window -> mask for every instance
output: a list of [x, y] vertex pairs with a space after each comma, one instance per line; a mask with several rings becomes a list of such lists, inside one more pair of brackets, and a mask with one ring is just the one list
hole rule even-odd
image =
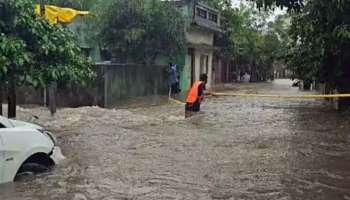
[[207, 19], [207, 11], [203, 9], [199, 8], [195, 9], [197, 10], [197, 16], [201, 17], [202, 18]]
[[214, 22], [217, 23], [218, 23], [218, 15], [213, 13], [209, 13], [209, 20]]

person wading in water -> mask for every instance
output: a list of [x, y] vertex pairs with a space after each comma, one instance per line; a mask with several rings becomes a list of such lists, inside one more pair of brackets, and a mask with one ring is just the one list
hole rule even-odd
[[206, 87], [208, 76], [205, 74], [201, 74], [200, 76], [200, 80], [195, 82], [192, 87], [188, 94], [185, 107], [185, 118], [188, 118], [199, 112], [200, 110], [201, 103], [204, 101], [204, 98]]

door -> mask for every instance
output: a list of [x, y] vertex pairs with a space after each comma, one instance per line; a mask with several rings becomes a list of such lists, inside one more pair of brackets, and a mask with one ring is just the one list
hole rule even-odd
[[208, 74], [209, 70], [208, 71], [209, 63], [209, 56], [207, 55], [201, 55], [200, 60], [200, 74]]

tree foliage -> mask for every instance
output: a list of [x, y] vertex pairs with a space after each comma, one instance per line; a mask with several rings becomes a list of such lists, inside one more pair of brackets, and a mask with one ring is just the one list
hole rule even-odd
[[59, 25], [52, 26], [47, 21], [40, 17], [37, 17], [34, 13], [34, 2], [30, 0], [7, 0], [5, 1], [0, 1], [0, 72], [1, 84], [7, 86], [10, 93], [14, 93], [15, 86], [27, 85], [31, 85], [35, 87], [45, 87], [53, 81], [62, 81], [83, 84], [87, 81], [95, 75], [91, 69], [91, 64], [88, 59], [82, 56], [80, 49], [76, 42], [74, 35], [67, 29]]
[[285, 7], [291, 10], [300, 10], [304, 5], [304, 0], [249, 0], [255, 2], [259, 8], [266, 8], [264, 9], [271, 8], [269, 9], [276, 7], [280, 7], [284, 8]]
[[294, 42], [291, 49], [290, 58], [290, 67], [295, 71], [296, 75], [304, 79], [315, 79], [319, 81], [328, 83], [341, 90], [349, 90], [350, 76], [350, 70], [348, 64], [350, 60], [350, 0], [340, 1], [333, 0], [325, 1], [318, 1], [314, 0], [308, 2], [300, 13], [293, 14], [291, 34]]
[[[298, 12], [289, 12], [292, 16], [292, 25], [290, 33], [293, 40], [287, 58], [290, 69], [292, 69], [296, 76], [306, 81], [316, 80], [318, 82], [326, 83], [328, 90], [336, 89], [342, 93], [346, 93], [350, 92], [350, 69], [349, 65], [350, 59], [350, 0], [329, 0], [327, 1], [313, 0], [304, 1], [300, 0], [255, 0], [260, 6], [264, 5], [266, 6], [277, 5], [286, 6]], [[350, 100], [341, 100], [341, 108], [348, 108], [350, 105]]]
[[224, 10], [225, 10], [231, 7], [232, 5], [232, 1], [230, 0], [203, 0], [203, 2], [212, 7], [217, 9], [221, 11]]
[[286, 47], [288, 42], [288, 34], [286, 38], [287, 27], [284, 20], [281, 18], [275, 21], [267, 21], [271, 13], [267, 11], [259, 11], [250, 6], [247, 6], [242, 4], [240, 8], [233, 8], [230, 6], [221, 9], [225, 20], [223, 24], [224, 28], [224, 35], [221, 40], [222, 53], [228, 58], [234, 61], [234, 62], [238, 67], [243, 66], [249, 66], [249, 67], [257, 80], [265, 80], [273, 77], [273, 63], [283, 61], [283, 55], [286, 51]]
[[107, 8], [100, 11], [103, 11], [99, 17], [102, 21], [99, 21], [101, 31], [99, 35], [102, 40], [102, 45], [114, 53], [114, 55], [123, 61], [129, 61], [143, 63], [154, 63], [157, 58], [161, 56], [170, 58], [184, 50], [185, 41], [184, 30], [184, 20], [179, 10], [171, 3], [166, 3], [159, 0], [152, 0], [148, 1], [140, 0], [119, 0], [110, 2]]
[[[47, 0], [46, 3], [62, 7], [67, 7], [76, 9], [81, 10], [90, 10], [100, 3], [100, 2], [104, 1], [105, 2], [107, 0]], [[38, 3], [40, 2], [37, 0], [37, 4]]]
[[0, 66], [1, 68], [0, 73], [2, 77], [7, 79], [14, 78], [18, 85], [26, 84], [30, 84], [36, 87], [43, 87], [52, 81], [63, 80], [76, 83], [82, 83], [86, 80], [93, 77], [93, 73], [90, 67], [91, 65], [86, 58], [83, 57], [77, 44], [76, 44], [74, 35], [68, 30], [60, 25], [52, 26], [45, 20], [35, 16], [34, 11], [33, 2], [29, 0], [9, 0], [11, 1], [0, 2], [1, 6], [0, 27]]

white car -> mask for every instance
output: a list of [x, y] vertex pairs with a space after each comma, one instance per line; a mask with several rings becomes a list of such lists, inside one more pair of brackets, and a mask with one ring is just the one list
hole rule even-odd
[[48, 169], [56, 164], [64, 158], [60, 150], [56, 145], [56, 139], [50, 132], [46, 131], [41, 127], [34, 124], [29, 123], [16, 120], [11, 120], [4, 117], [0, 116], [0, 184], [14, 181], [17, 174], [29, 172], [36, 173]]

